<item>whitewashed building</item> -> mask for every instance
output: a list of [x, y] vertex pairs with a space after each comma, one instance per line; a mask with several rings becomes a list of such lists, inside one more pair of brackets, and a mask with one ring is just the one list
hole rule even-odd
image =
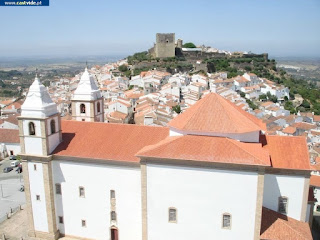
[[306, 140], [302, 137], [264, 136], [262, 132], [266, 130], [264, 124], [256, 118], [215, 93], [208, 94], [183, 113], [174, 118], [167, 127], [144, 126], [81, 121], [61, 121], [54, 104], [37, 78], [30, 89], [19, 119], [20, 129], [21, 157], [23, 162], [26, 198], [27, 202], [29, 236], [46, 239], [57, 239], [62, 236], [84, 239], [139, 240], [157, 240], [170, 239], [174, 240], [215, 239], [277, 239], [290, 231], [290, 236], [302, 239], [312, 239], [308, 223], [306, 223], [310, 170]]

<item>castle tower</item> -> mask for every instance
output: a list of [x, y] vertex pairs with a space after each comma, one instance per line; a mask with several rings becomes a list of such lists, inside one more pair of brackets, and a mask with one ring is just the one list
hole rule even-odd
[[95, 82], [93, 77], [89, 73], [87, 67], [82, 75], [78, 86], [74, 93], [72, 100], [72, 120], [83, 121], [100, 122], [104, 122], [104, 107], [103, 98], [100, 91], [97, 86]]
[[21, 150], [21, 157], [22, 161], [27, 208], [28, 222], [28, 235], [31, 237], [37, 237], [47, 239], [57, 239], [59, 235], [56, 224], [55, 207], [53, 197], [52, 180], [51, 153], [62, 140], [60, 115], [59, 115], [56, 104], [52, 101], [44, 85], [41, 84], [37, 76], [30, 87], [25, 101], [21, 108], [21, 115], [18, 119], [19, 123], [19, 131]]
[[155, 54], [157, 58], [163, 58], [174, 57], [175, 55], [175, 33], [158, 33], [157, 32], [156, 37]]

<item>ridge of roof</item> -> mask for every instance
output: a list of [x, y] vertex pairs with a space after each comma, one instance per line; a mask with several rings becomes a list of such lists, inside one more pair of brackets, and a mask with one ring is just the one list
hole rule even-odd
[[170, 136], [160, 142], [150, 146], [146, 146], [136, 153], [136, 156], [143, 157], [159, 158], [183, 160], [206, 162], [226, 163], [235, 164], [267, 166], [271, 166], [268, 152], [262, 148], [261, 143], [240, 143], [235, 140], [224, 137], [201, 136], [193, 135], [184, 135], [182, 136]]
[[243, 133], [264, 130], [266, 130], [265, 125], [252, 115], [246, 112], [218, 94], [214, 93], [210, 93], [198, 101], [191, 107], [179, 115], [168, 123], [169, 126], [180, 130], [198, 131], [222, 133]]

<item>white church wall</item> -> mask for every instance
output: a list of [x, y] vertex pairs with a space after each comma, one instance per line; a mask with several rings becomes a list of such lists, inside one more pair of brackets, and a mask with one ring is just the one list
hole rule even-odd
[[[119, 237], [124, 240], [141, 239], [142, 226], [141, 205], [141, 184], [140, 167], [113, 166], [105, 164], [81, 163], [54, 160], [52, 165], [53, 177], [53, 187], [57, 183], [61, 183], [62, 195], [54, 194], [55, 198], [57, 223], [60, 232], [69, 235], [93, 239], [110, 239], [110, 213], [111, 209], [110, 198], [110, 190], [115, 190], [116, 200], [116, 209], [118, 224]], [[85, 187], [85, 198], [79, 197], [79, 186]], [[58, 224], [58, 216], [64, 216], [64, 224]], [[81, 220], [86, 220], [86, 227], [81, 227]]]
[[225, 137], [237, 140], [244, 142], [249, 142], [258, 143], [259, 141], [260, 131], [257, 131], [245, 133], [241, 133], [237, 134], [238, 133], [221, 133], [209, 132], [191, 131], [179, 130], [171, 127], [170, 130], [170, 136], [190, 135], [197, 135], [208, 136]]
[[43, 155], [42, 148], [42, 140], [41, 138], [31, 137], [27, 137], [27, 135], [24, 139], [25, 149], [25, 153], [33, 155], [33, 154], [38, 155]]
[[[181, 240], [208, 239], [253, 239], [254, 237], [256, 203], [257, 197], [257, 173], [250, 172], [184, 167], [162, 166], [154, 164], [147, 164], [147, 183], [148, 229], [148, 239], [156, 240], [169, 239]], [[222, 214], [227, 213], [232, 214], [231, 225], [231, 229], [222, 229]], [[177, 223], [168, 223], [168, 210], [171, 206], [177, 209]]]
[[[47, 217], [46, 202], [44, 186], [43, 177], [43, 172], [42, 163], [40, 163], [28, 162], [28, 167], [30, 186], [30, 191], [31, 201], [33, 213], [34, 228], [36, 231], [47, 232], [48, 232], [48, 224]], [[36, 197], [38, 195], [40, 196], [40, 200], [37, 200]], [[34, 169], [34, 165], [36, 165], [36, 170]]]
[[276, 175], [276, 174], [265, 174], [264, 189], [263, 202], [263, 206], [275, 211], [278, 211], [279, 196], [284, 196], [288, 198], [288, 216], [300, 221], [304, 221], [305, 219], [301, 219], [301, 215], [303, 203], [304, 186], [305, 182], [305, 177], [301, 176]]
[[56, 132], [56, 133], [49, 136], [48, 135], [49, 154], [58, 146], [60, 142], [58, 141], [60, 141], [59, 132]]

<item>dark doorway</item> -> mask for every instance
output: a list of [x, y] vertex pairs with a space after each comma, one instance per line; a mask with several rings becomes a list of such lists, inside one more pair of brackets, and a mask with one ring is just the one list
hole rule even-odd
[[11, 149], [10, 151], [10, 155], [14, 155], [14, 153]]
[[111, 229], [111, 240], [118, 240], [118, 230], [116, 229]]

